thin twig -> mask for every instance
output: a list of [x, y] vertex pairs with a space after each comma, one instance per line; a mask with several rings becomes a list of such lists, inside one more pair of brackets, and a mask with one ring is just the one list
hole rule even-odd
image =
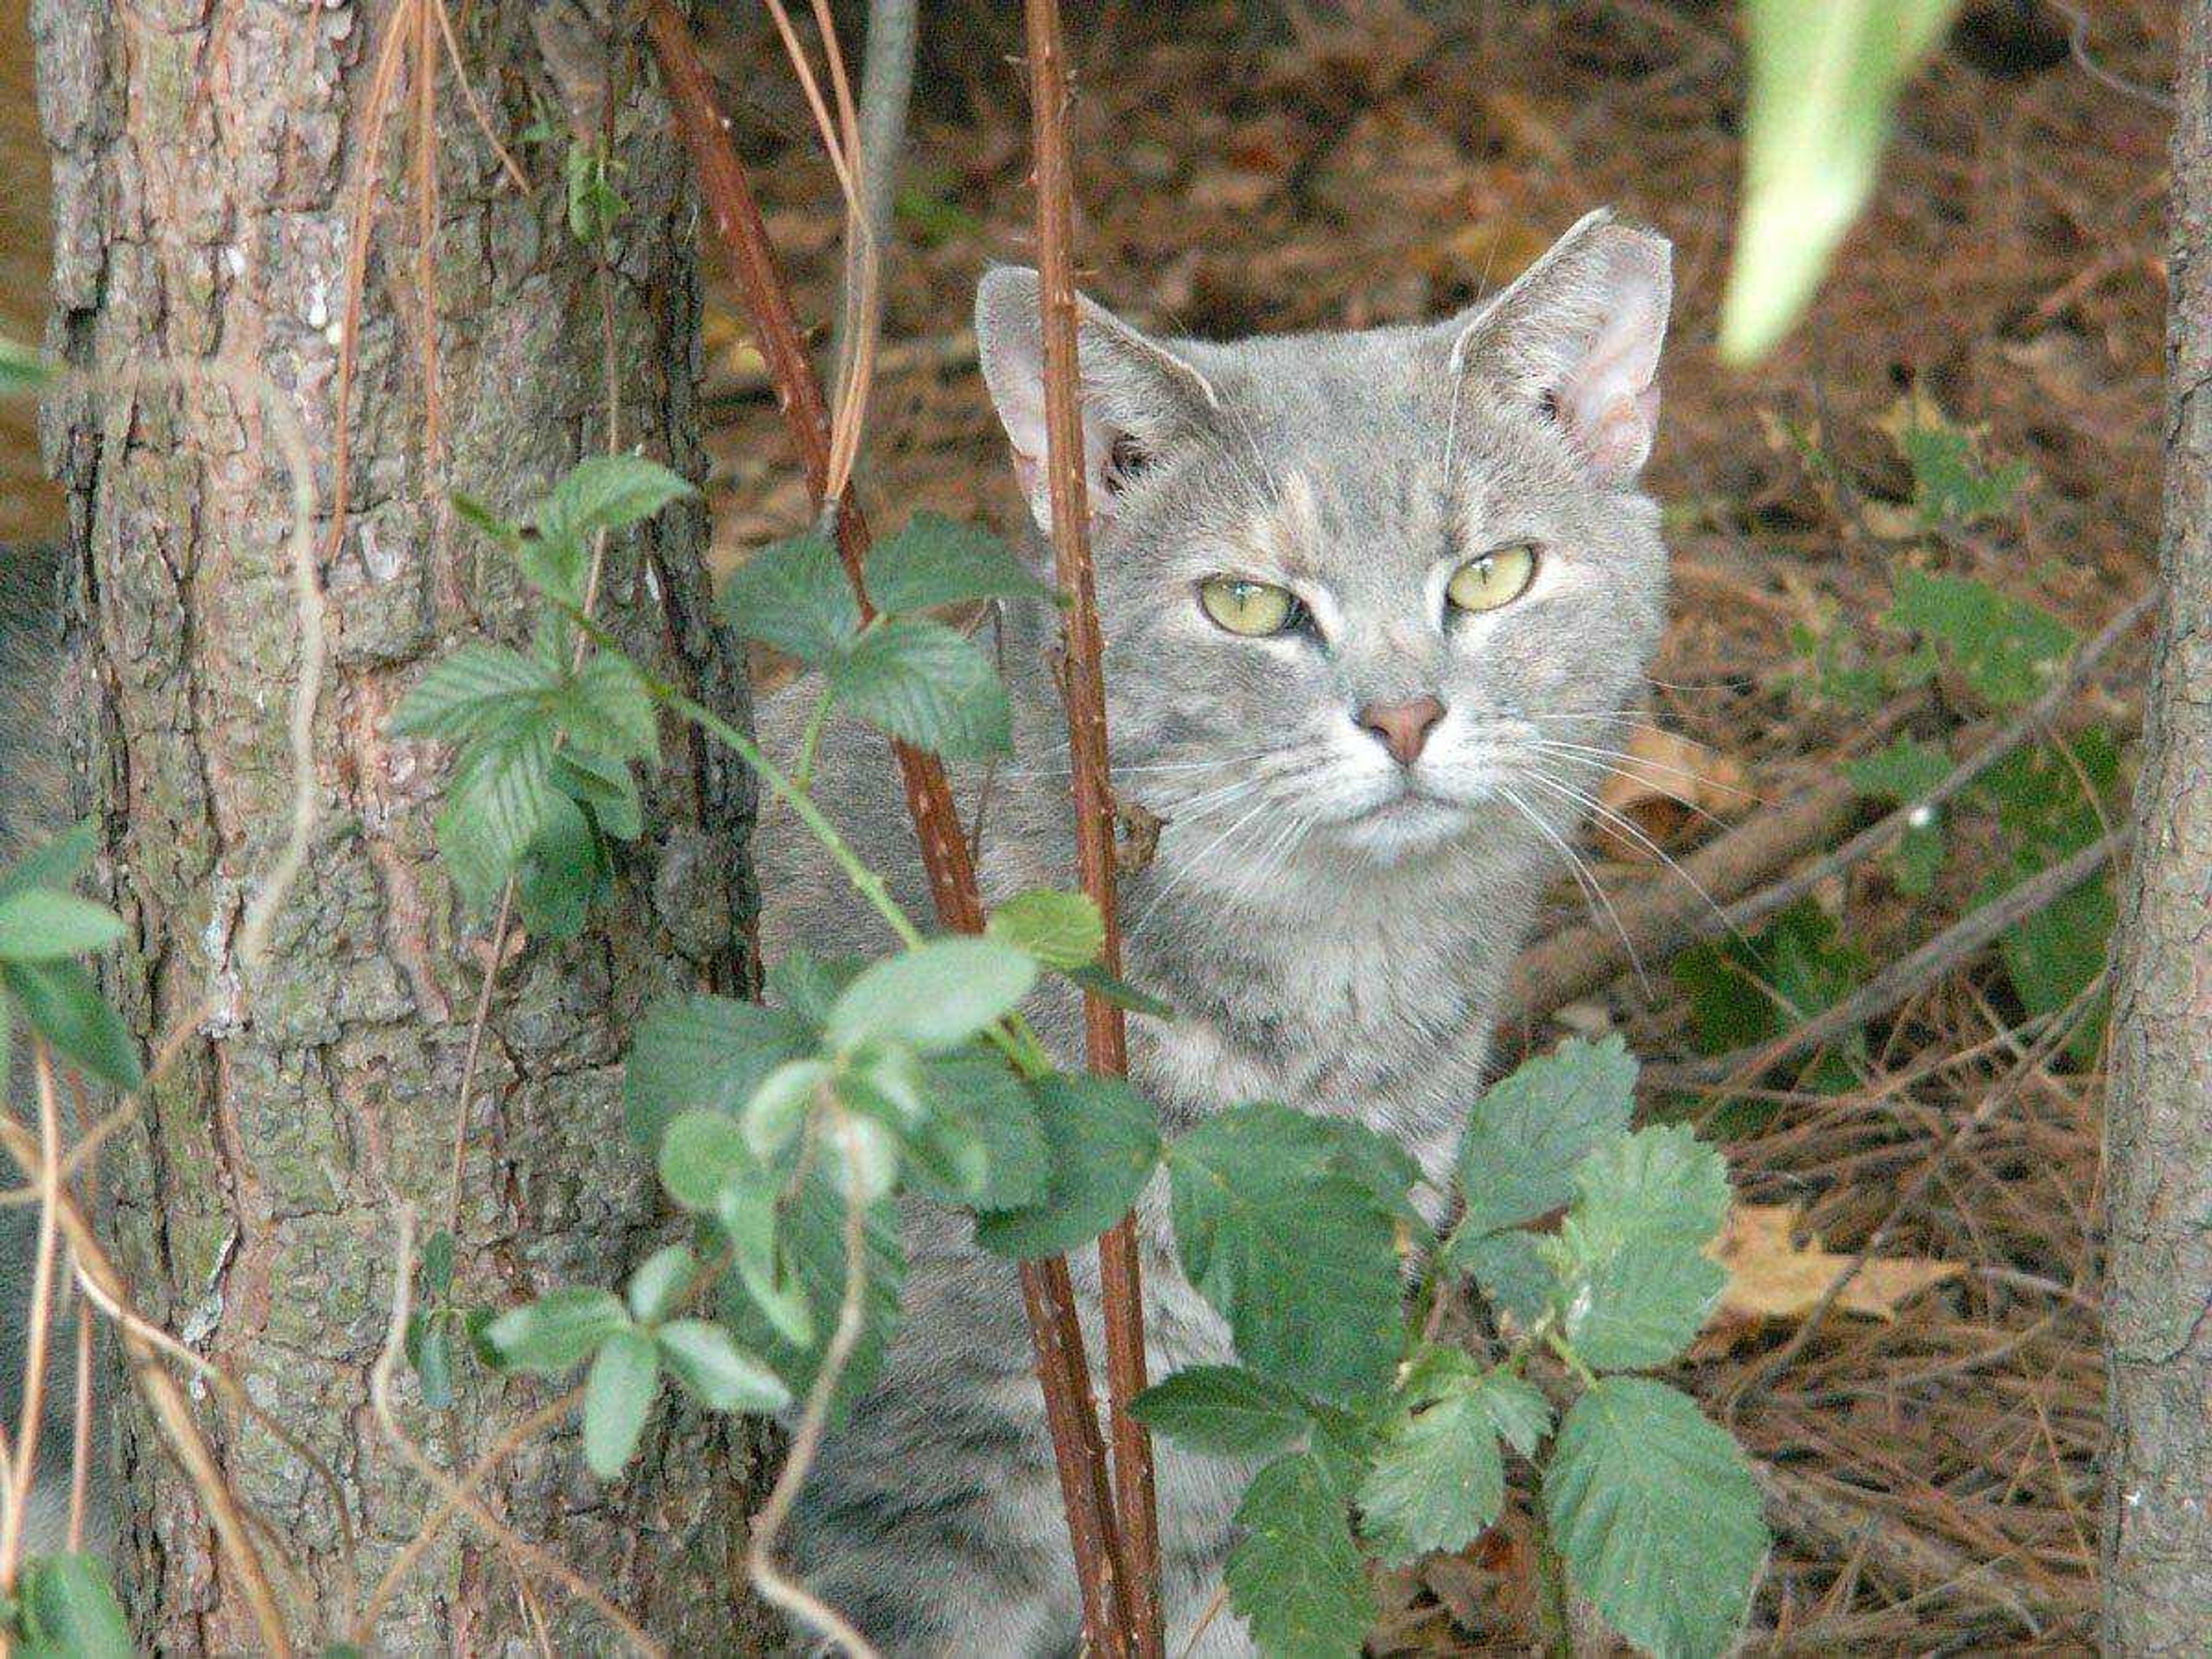
[[31, 1288], [18, 1427], [4, 1515], [0, 1520], [0, 1591], [13, 1592], [23, 1542], [23, 1531], [33, 1486], [44, 1408], [57, 1243], [60, 1159], [59, 1114], [52, 1060], [43, 1036], [33, 1035], [33, 1057], [38, 1100], [40, 1134], [38, 1175], [42, 1194]]
[[72, 1458], [67, 1546], [71, 1553], [82, 1550], [88, 1508], [94, 1395], [92, 1303], [81, 1294], [76, 1305], [75, 1358], [76, 1366], [72, 1439]]
[[[1066, 116], [1069, 97], [1057, 0], [1027, 0], [1025, 14], [1032, 115], [1051, 536], [1063, 601], [1064, 694], [1073, 769], [1076, 838], [1081, 884], [1103, 921], [1102, 964], [1117, 977], [1122, 969], [1103, 653], [1091, 547], [1073, 245], [1073, 182]], [[1153, 1469], [1149, 1435], [1129, 1409], [1146, 1382], [1141, 1276], [1134, 1216], [1127, 1214], [1099, 1240], [1099, 1254], [1116, 1513], [1123, 1553], [1121, 1577], [1139, 1655], [1157, 1659], [1164, 1646]], [[1093, 1073], [1126, 1077], [1128, 1055], [1124, 1012], [1118, 1004], [1089, 990], [1084, 994], [1086, 1057]]]
[[416, 1471], [466, 1514], [483, 1531], [532, 1571], [561, 1584], [572, 1595], [589, 1604], [641, 1654], [665, 1659], [667, 1650], [592, 1582], [555, 1555], [520, 1535], [446, 1470], [434, 1462], [399, 1424], [392, 1402], [392, 1380], [404, 1347], [411, 1300], [415, 1214], [411, 1206], [397, 1202], [392, 1309], [385, 1344], [370, 1373], [371, 1407], [386, 1436]]
[[2132, 830], [2122, 828], [2007, 890], [1880, 972], [1853, 994], [1773, 1039], [1673, 1071], [1672, 1074], [1692, 1084], [1758, 1076], [1784, 1060], [1825, 1045], [1844, 1032], [1892, 1010], [1914, 992], [1966, 961], [2014, 925], [2041, 910], [2093, 876], [2127, 845]]
[[[838, 1320], [815, 1376], [776, 1484], [753, 1522], [747, 1557], [749, 1576], [763, 1597], [822, 1636], [837, 1643], [854, 1659], [874, 1659], [876, 1650], [849, 1621], [775, 1564], [775, 1548], [821, 1445], [837, 1388], [866, 1327], [866, 1208], [857, 1179], [853, 1179], [848, 1194], [843, 1231], [845, 1274]], [[832, 1097], [822, 1104], [837, 1115], [836, 1132], [846, 1132], [842, 1112]], [[857, 1158], [847, 1159], [848, 1171], [857, 1165]]]

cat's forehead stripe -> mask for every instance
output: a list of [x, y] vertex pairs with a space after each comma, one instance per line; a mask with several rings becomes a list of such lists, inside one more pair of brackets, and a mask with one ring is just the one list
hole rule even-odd
[[1273, 499], [1255, 512], [1247, 525], [1245, 540], [1254, 556], [1287, 578], [1313, 578], [1320, 574], [1314, 555], [1321, 538], [1318, 495], [1312, 478], [1305, 471], [1294, 470], [1283, 474], [1277, 482]]

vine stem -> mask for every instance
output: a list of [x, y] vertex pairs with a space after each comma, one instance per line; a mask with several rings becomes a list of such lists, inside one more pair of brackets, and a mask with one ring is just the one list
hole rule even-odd
[[[1114, 805], [1102, 660], [1103, 644], [1096, 601], [1081, 420], [1077, 297], [1073, 277], [1072, 163], [1066, 118], [1068, 94], [1058, 0], [1026, 0], [1025, 16], [1031, 99], [1049, 497], [1056, 573], [1063, 600], [1064, 695], [1072, 763], [1078, 861], [1081, 884], [1103, 921], [1102, 964], [1118, 978], [1123, 963], [1115, 886]], [[1130, 1409], [1146, 1382], [1141, 1271], [1133, 1211], [1101, 1237], [1099, 1255], [1116, 1510], [1138, 1650], [1146, 1659], [1158, 1659], [1164, 1650], [1153, 1463], [1149, 1436]], [[1084, 998], [1086, 1059], [1095, 1074], [1127, 1076], [1127, 1050], [1124, 1011], [1093, 990]]]
[[[816, 498], [824, 513], [864, 622], [872, 617], [864, 573], [868, 533], [844, 479], [833, 489], [831, 427], [821, 386], [809, 362], [791, 300], [748, 180], [683, 15], [672, 0], [647, 0], [645, 25], [679, 131], [693, 160], [708, 214], [729, 255], [777, 391], [779, 406]], [[1020, 1264], [1019, 1273], [1091, 1650], [1105, 1659], [1127, 1659], [1137, 1651], [1115, 1514], [1073, 1286], [1065, 1260], [1057, 1256]], [[894, 750], [937, 915], [954, 932], [980, 933], [985, 920], [973, 862], [942, 764], [934, 756], [900, 743]]]

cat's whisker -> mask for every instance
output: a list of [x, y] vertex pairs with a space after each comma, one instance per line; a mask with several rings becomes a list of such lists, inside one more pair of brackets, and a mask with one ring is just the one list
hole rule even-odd
[[[1133, 936], [1140, 931], [1169, 897], [1224, 844], [1274, 804], [1265, 797], [1213, 839], [1203, 849], [1182, 862], [1129, 930]], [[1166, 833], [1178, 826], [1171, 822], [1163, 831], [1164, 847]]]
[[1753, 793], [1692, 771], [1633, 756], [1583, 745], [1569, 744], [1539, 738], [1523, 745], [1534, 753], [1553, 755], [1572, 762], [1593, 762], [1673, 801], [1718, 830], [1727, 828], [1723, 821], [1691, 796], [1678, 793], [1652, 773], [1685, 779], [1692, 785], [1726, 791], [1740, 798], [1746, 805], [1771, 805]]
[[1690, 889], [1734, 938], [1747, 945], [1751, 942], [1729, 920], [1728, 916], [1704, 885], [1676, 860], [1633, 822], [1587, 794], [1540, 773], [1532, 770], [1520, 773], [1521, 780], [1550, 790], [1592, 813], [1633, 841]]
[[1611, 899], [1578, 853], [1525, 801], [1510, 789], [1497, 785], [1498, 792], [1565, 860], [1595, 925], [1601, 925], [1597, 907], [1602, 906], [1604, 915], [1621, 940], [1638, 982], [1648, 996], [1653, 988], [1637, 948]]

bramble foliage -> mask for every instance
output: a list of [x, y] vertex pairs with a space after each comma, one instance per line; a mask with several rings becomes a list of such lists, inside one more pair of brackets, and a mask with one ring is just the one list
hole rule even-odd
[[[764, 1005], [695, 994], [648, 1011], [625, 1067], [628, 1126], [694, 1232], [646, 1260], [621, 1289], [563, 1285], [494, 1316], [453, 1301], [451, 1238], [429, 1241], [410, 1346], [427, 1405], [451, 1402], [454, 1354], [465, 1348], [495, 1370], [584, 1376], [586, 1459], [606, 1479], [629, 1463], [669, 1378], [712, 1411], [775, 1412], [823, 1388], [834, 1412], [875, 1382], [899, 1312], [902, 1198], [966, 1210], [984, 1250], [1029, 1259], [1085, 1245], [1120, 1218], [1164, 1167], [1180, 1268], [1227, 1324], [1237, 1361], [1166, 1377], [1139, 1401], [1139, 1415], [1182, 1450], [1256, 1461], [1226, 1577], [1230, 1597], [1267, 1651], [1355, 1654], [1374, 1613], [1364, 1562], [1461, 1547], [1497, 1520], [1507, 1492], [1505, 1448], [1542, 1466], [1542, 1498], [1570, 1577], [1629, 1638], [1662, 1653], [1717, 1653], [1741, 1623], [1766, 1543], [1742, 1457], [1684, 1395], [1630, 1374], [1677, 1359], [1716, 1303], [1722, 1274], [1705, 1254], [1729, 1200], [1721, 1159], [1680, 1128], [1630, 1129], [1635, 1065], [1618, 1040], [1537, 1059], [1474, 1103], [1455, 1168], [1463, 1218], [1440, 1238], [1412, 1200], [1422, 1172], [1401, 1146], [1360, 1125], [1260, 1101], [1233, 1106], [1171, 1141], [1128, 1083], [1054, 1068], [1018, 1012], [1042, 975], [1073, 977], [1157, 1018], [1169, 1011], [1097, 969], [1103, 924], [1082, 894], [1030, 890], [1000, 905], [981, 937], [926, 938], [805, 794], [814, 738], [834, 712], [952, 757], [996, 753], [1008, 742], [1006, 694], [981, 650], [922, 609], [1048, 590], [982, 533], [921, 514], [871, 557], [866, 622], [828, 541], [810, 533], [766, 549], [731, 579], [720, 604], [731, 627], [817, 670], [823, 703], [791, 774], [616, 653], [586, 617], [587, 537], [637, 521], [684, 492], [651, 463], [618, 458], [572, 472], [522, 527], [467, 507], [548, 602], [531, 652], [468, 645], [433, 667], [396, 716], [395, 729], [458, 745], [438, 841], [458, 892], [481, 904], [512, 878], [525, 912], [573, 933], [641, 819], [629, 763], [653, 754], [659, 703], [697, 720], [792, 804], [902, 942], [874, 962], [791, 955], [771, 966]], [[1492, 1303], [1502, 1342], [1486, 1360], [1431, 1340], [1425, 1315], [1462, 1278]], [[836, 1376], [822, 1376], [841, 1323], [856, 1339]], [[1407, 1310], [1407, 1265], [1421, 1267], [1420, 1322]], [[1548, 1388], [1574, 1400], [1556, 1439]], [[1664, 1453], [1640, 1443], [1648, 1429], [1682, 1441]], [[1687, 1561], [1686, 1539], [1719, 1545]], [[1528, 1228], [1564, 1210], [1556, 1234]]]

